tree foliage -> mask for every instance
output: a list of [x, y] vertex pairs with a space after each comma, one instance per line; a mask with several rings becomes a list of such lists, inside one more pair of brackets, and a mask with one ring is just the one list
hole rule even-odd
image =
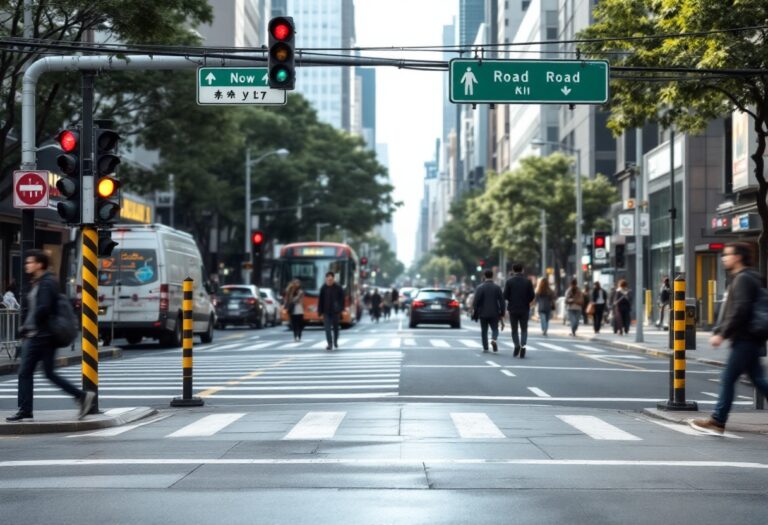
[[491, 246], [487, 238], [471, 235], [471, 227], [469, 223], [467, 210], [469, 203], [478, 194], [467, 192], [460, 199], [451, 204], [450, 218], [437, 233], [436, 245], [433, 251], [436, 255], [450, 257], [460, 262], [464, 275], [470, 275], [474, 273], [479, 258], [487, 257], [491, 251]]
[[[612, 66], [629, 66], [646, 68], [673, 67], [716, 71], [689, 75], [643, 72], [630, 74], [632, 78], [612, 80], [609, 126], [616, 133], [654, 120], [666, 127], [672, 124], [684, 132], [702, 131], [710, 120], [727, 115], [735, 108], [750, 113], [758, 139], [752, 151], [758, 188], [756, 202], [764, 227], [760, 239], [760, 253], [763, 258], [768, 250], [768, 237], [764, 228], [768, 223], [768, 184], [765, 179], [763, 158], [768, 134], [768, 63], [767, 29], [762, 28], [734, 31], [728, 30], [762, 24], [768, 19], [768, 3], [762, 0], [603, 0], [594, 8], [595, 23], [580, 33], [579, 38], [594, 39], [579, 46], [588, 55], [602, 58], [610, 51]], [[634, 41], [628, 38], [649, 36], [655, 38]], [[673, 36], [681, 33], [698, 33], [697, 35]], [[731, 70], [725, 74], [718, 74], [716, 70]], [[765, 270], [765, 260], [760, 267]]]

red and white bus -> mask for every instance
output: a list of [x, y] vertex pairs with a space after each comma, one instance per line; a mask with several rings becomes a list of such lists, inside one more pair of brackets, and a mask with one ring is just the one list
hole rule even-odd
[[[305, 292], [304, 307], [304, 320], [306, 324], [323, 323], [317, 311], [319, 289], [324, 284], [325, 274], [329, 271], [334, 272], [336, 281], [344, 291], [345, 303], [340, 322], [342, 326], [350, 326], [356, 323], [362, 315], [358, 257], [352, 248], [346, 244], [326, 242], [305, 242], [284, 245], [272, 271], [272, 287], [279, 297], [283, 296], [286, 288], [292, 279], [299, 279]], [[283, 307], [281, 315], [284, 321], [289, 321], [287, 312]]]

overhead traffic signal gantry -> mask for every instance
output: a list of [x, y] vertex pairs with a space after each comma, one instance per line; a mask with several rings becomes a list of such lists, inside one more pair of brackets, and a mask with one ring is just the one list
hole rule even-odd
[[295, 27], [292, 17], [277, 17], [271, 19], [268, 26], [269, 51], [268, 58], [268, 82], [270, 88], [288, 90], [293, 90], [295, 86]]
[[81, 189], [80, 131], [76, 129], [66, 129], [59, 132], [55, 139], [61, 151], [56, 158], [56, 165], [64, 176], [56, 182], [56, 188], [64, 199], [57, 204], [57, 210], [60, 216], [66, 223], [76, 225], [81, 223], [82, 196]]
[[95, 139], [94, 143], [95, 147], [96, 192], [95, 221], [98, 226], [107, 226], [113, 224], [119, 216], [120, 208], [120, 200], [119, 196], [120, 182], [116, 177], [116, 169], [120, 162], [120, 158], [116, 154], [120, 137], [114, 130], [101, 128], [94, 128]]

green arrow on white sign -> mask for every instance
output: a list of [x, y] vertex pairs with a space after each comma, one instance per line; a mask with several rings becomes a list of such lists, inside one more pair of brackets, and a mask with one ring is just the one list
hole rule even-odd
[[204, 67], [197, 70], [197, 104], [202, 105], [284, 105], [287, 101], [287, 90], [271, 89], [268, 84], [268, 69], [264, 67]]

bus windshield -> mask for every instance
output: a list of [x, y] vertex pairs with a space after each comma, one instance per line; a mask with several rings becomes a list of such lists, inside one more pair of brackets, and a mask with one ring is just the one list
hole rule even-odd
[[339, 259], [289, 259], [284, 262], [283, 270], [283, 289], [292, 279], [299, 279], [306, 293], [316, 295], [319, 291], [320, 287], [324, 284], [325, 274], [329, 271], [334, 272], [336, 281], [339, 284], [346, 290], [347, 285], [346, 278], [346, 270], [348, 261]]

